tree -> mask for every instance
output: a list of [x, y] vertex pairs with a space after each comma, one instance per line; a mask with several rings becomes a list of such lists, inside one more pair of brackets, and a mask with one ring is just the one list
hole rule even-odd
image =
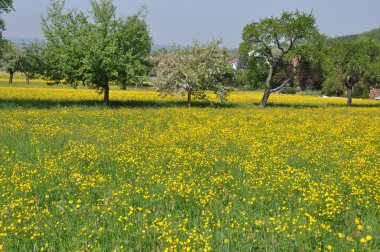
[[3, 57], [1, 61], [2, 69], [9, 73], [9, 83], [11, 84], [13, 83], [13, 79], [14, 73], [20, 71], [21, 67], [20, 61], [22, 53], [20, 48], [16, 46], [16, 45], [9, 41], [5, 41], [3, 50]]
[[291, 78], [285, 77], [289, 72], [289, 67], [288, 60], [292, 57], [297, 57], [294, 53], [299, 45], [303, 44], [309, 39], [320, 35], [315, 24], [315, 19], [312, 14], [307, 14], [298, 11], [294, 12], [283, 12], [281, 18], [269, 18], [261, 19], [260, 22], [254, 22], [245, 26], [242, 36], [243, 40], [240, 46], [241, 54], [247, 54], [251, 52], [251, 57], [259, 58], [259, 61], [264, 62], [266, 70], [265, 92], [261, 101], [261, 106], [265, 107], [267, 103], [269, 96], [272, 92], [280, 90], [288, 85]]
[[244, 51], [240, 56], [238, 61], [237, 68], [235, 75], [236, 81], [242, 84], [248, 84], [252, 88], [263, 88], [262, 80], [265, 80], [268, 71], [267, 67], [266, 62], [263, 58], [259, 57], [255, 57], [250, 54], [254, 52], [248, 52]]
[[379, 65], [380, 59], [380, 47], [379, 42], [365, 38], [360, 39], [349, 41], [336, 41], [332, 43], [329, 49], [324, 62], [324, 68], [326, 76], [326, 80], [324, 84], [324, 90], [334, 89], [341, 90], [344, 85], [347, 91], [347, 106], [352, 106], [353, 87], [362, 80], [370, 85], [377, 83], [379, 80], [378, 72], [380, 71]]
[[28, 44], [24, 44], [21, 49], [22, 51], [19, 61], [19, 71], [23, 73], [25, 75], [26, 79], [26, 84], [29, 84], [29, 80], [32, 78], [35, 78], [39, 76], [43, 76], [45, 72], [46, 66], [45, 67], [44, 49], [43, 45], [35, 42], [36, 43]]
[[322, 63], [324, 58], [326, 54], [326, 38], [323, 34], [315, 33], [311, 36], [305, 41], [297, 46], [294, 51], [290, 53], [290, 61], [293, 69], [294, 75], [294, 85], [301, 90], [306, 89], [310, 90], [315, 89], [320, 90], [322, 83], [324, 79], [322, 68]]
[[191, 47], [187, 47], [183, 49], [173, 48], [171, 52], [162, 56], [158, 64], [157, 69], [158, 80], [157, 84], [159, 92], [164, 95], [178, 93], [182, 96], [187, 95], [188, 106], [191, 106], [192, 97], [200, 99], [206, 98], [205, 90], [213, 90], [223, 103], [228, 93], [228, 88], [222, 84], [227, 70], [228, 65], [226, 59], [226, 51], [220, 48], [221, 41], [214, 41], [205, 45], [195, 42]]
[[[0, 0], [0, 15], [4, 14], [2, 13], [7, 13], [13, 10], [13, 0]], [[2, 33], [5, 29], [5, 23], [3, 19], [1, 17], [0, 20], [0, 48], [2, 48], [4, 44], [5, 41], [3, 40]], [[1, 53], [0, 55], [1, 57]]]
[[109, 85], [111, 81], [123, 86], [128, 82], [136, 82], [148, 74], [151, 66], [148, 59], [152, 43], [145, 20], [144, 9], [136, 14], [125, 18], [116, 16], [116, 8], [111, 0], [91, 0], [91, 10], [88, 16], [78, 10], [70, 10], [63, 14], [64, 2], [53, 0], [51, 6], [48, 10], [47, 16], [42, 18], [42, 28], [46, 41], [46, 57], [49, 68], [45, 70], [48, 78], [57, 82], [62, 80], [66, 83], [76, 86], [81, 83], [104, 93], [104, 102], [109, 103]]

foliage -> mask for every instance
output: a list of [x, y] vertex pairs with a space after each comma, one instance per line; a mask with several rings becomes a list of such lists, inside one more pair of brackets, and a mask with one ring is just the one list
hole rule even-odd
[[369, 89], [368, 88], [364, 88], [362, 96], [363, 99], [369, 99], [370, 97]]
[[44, 75], [45, 73], [45, 69], [47, 68], [45, 65], [44, 47], [42, 44], [35, 42], [36, 43], [27, 44], [23, 44], [22, 48], [22, 53], [20, 59], [20, 69], [19, 71], [23, 73], [26, 77], [28, 82], [30, 78], [37, 78]]
[[[0, 16], [4, 13], [7, 13], [13, 10], [13, 0], [0, 0]], [[2, 52], [2, 48], [4, 45], [5, 40], [4, 42], [2, 35], [2, 31], [4, 31], [5, 27], [5, 23], [3, 19], [0, 17], [0, 57], [1, 59]]]
[[241, 55], [238, 64], [238, 68], [236, 72], [236, 79], [239, 83], [243, 84], [247, 84], [251, 87], [255, 89], [260, 88], [265, 88], [265, 79], [267, 76], [268, 70], [269, 68], [264, 59], [260, 57], [250, 57], [248, 52], [242, 50], [240, 51]]
[[214, 41], [207, 44], [203, 45], [195, 41], [191, 47], [187, 47], [183, 49], [173, 48], [169, 54], [163, 55], [157, 66], [158, 81], [157, 85], [159, 92], [163, 95], [178, 93], [182, 96], [187, 94], [189, 107], [191, 104], [191, 100], [193, 96], [198, 99], [205, 99], [206, 95], [205, 91], [210, 90], [214, 91], [218, 98], [223, 102], [228, 94], [228, 88], [223, 83], [229, 71], [226, 59], [226, 54], [224, 50], [219, 48], [221, 41]]
[[328, 41], [330, 43], [335, 41], [339, 42], [340, 41], [350, 41], [355, 40], [359, 38], [364, 38], [378, 40], [380, 41], [380, 28], [376, 28], [369, 31], [364, 32], [360, 34], [356, 34], [350, 35], [341, 36], [334, 38], [329, 38]]
[[148, 74], [151, 67], [147, 59], [149, 55], [152, 42], [149, 36], [143, 10], [127, 18], [116, 18], [116, 8], [111, 0], [91, 0], [91, 10], [89, 16], [75, 10], [70, 10], [63, 14], [64, 2], [52, 1], [51, 7], [48, 11], [47, 16], [42, 19], [42, 27], [46, 41], [46, 53], [47, 65], [52, 67], [45, 72], [49, 78], [58, 82], [63, 79], [72, 86], [77, 86], [79, 82], [104, 93], [104, 101], [109, 102], [109, 82], [113, 81], [120, 85], [138, 81]]
[[296, 94], [297, 92], [297, 88], [295, 87], [287, 87], [283, 89], [282, 93], [287, 94]]
[[1, 60], [1, 65], [2, 69], [8, 73], [9, 73], [10, 77], [9, 79], [9, 83], [12, 83], [14, 73], [21, 70], [21, 62], [22, 52], [20, 48], [11, 42], [9, 41], [5, 41], [4, 43], [3, 52], [3, 56]]
[[380, 52], [380, 46], [379, 42], [367, 39], [360, 39], [352, 41], [341, 41], [332, 43], [329, 49], [324, 62], [324, 69], [326, 77], [326, 81], [324, 85], [324, 93], [329, 93], [334, 92], [331, 90], [340, 90], [343, 85], [347, 90], [347, 105], [350, 106], [353, 93], [354, 86], [361, 81], [366, 82], [369, 86], [378, 82], [379, 78], [378, 74], [379, 70]]
[[326, 37], [323, 35], [316, 32], [303, 43], [301, 43], [289, 54], [290, 61], [292, 65], [294, 73], [294, 86], [295, 86], [302, 90], [306, 89], [310, 90], [321, 89], [322, 84], [324, 79], [322, 68], [322, 63], [326, 54]]
[[291, 72], [289, 68], [288, 60], [296, 56], [297, 47], [303, 44], [307, 41], [319, 35], [318, 29], [315, 25], [315, 19], [311, 14], [307, 14], [297, 11], [295, 12], [283, 12], [281, 18], [266, 18], [259, 21], [261, 22], [254, 22], [245, 26], [242, 36], [243, 40], [240, 46], [240, 51], [242, 55], [246, 55], [251, 52], [251, 57], [260, 58], [260, 61], [267, 65], [266, 89], [262, 100], [261, 105], [265, 106], [272, 90], [276, 88], [281, 88], [281, 85], [286, 85], [288, 81], [285, 81]]
[[323, 83], [322, 94], [329, 96], [336, 96], [338, 97], [344, 94], [345, 88], [341, 81], [340, 80], [335, 74], [335, 76], [331, 75], [332, 76], [328, 76]]
[[[260, 94], [253, 92], [234, 92], [229, 99], [241, 106], [232, 108], [222, 106], [217, 109], [169, 107], [154, 108], [140, 104], [138, 109], [124, 107], [111, 109], [92, 105], [88, 102], [99, 98], [92, 90], [45, 86], [24, 88], [0, 87], [0, 192], [0, 249], [4, 251], [127, 251], [131, 250], [152, 251], [290, 251], [352, 251], [378, 251], [380, 239], [379, 208], [380, 200], [379, 146], [380, 136], [378, 132], [380, 117], [379, 104], [371, 100], [357, 100], [364, 105], [353, 110], [346, 110], [341, 99], [279, 95], [273, 94], [271, 102], [278, 106], [263, 110], [252, 106], [252, 101], [260, 102]], [[132, 100], [158, 102], [162, 101], [155, 92], [115, 90], [115, 100], [128, 104]], [[66, 106], [39, 109], [40, 104], [66, 101]], [[306, 103], [320, 103], [321, 107], [301, 107]], [[4, 101], [15, 102], [15, 107], [4, 107]], [[297, 109], [291, 108], [292, 103], [300, 105]], [[36, 105], [30, 106], [32, 99]]]
[[[5, 13], [7, 13], [13, 10], [13, 0], [0, 0], [0, 14]], [[5, 28], [4, 20], [0, 19], [0, 29], [2, 32]]]
[[45, 67], [44, 48], [42, 44], [36, 43], [17, 45], [7, 40], [4, 47], [4, 54], [1, 63], [2, 69], [6, 71], [10, 76], [9, 83], [13, 83], [13, 77], [14, 73], [18, 72], [23, 73], [26, 77], [26, 81], [28, 82], [30, 78], [37, 78], [45, 74], [46, 65]]
[[362, 33], [360, 37], [365, 38], [372, 39], [380, 41], [380, 28], [376, 28], [378, 29], [373, 29], [369, 31]]

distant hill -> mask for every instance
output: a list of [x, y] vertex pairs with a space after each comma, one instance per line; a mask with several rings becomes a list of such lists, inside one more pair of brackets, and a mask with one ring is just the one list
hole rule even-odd
[[380, 40], [380, 28], [376, 28], [378, 29], [374, 29], [367, 32], [362, 33], [361, 37], [362, 36], [363, 36], [374, 39]]
[[354, 40], [361, 37], [365, 37], [378, 40], [380, 41], [380, 28], [376, 28], [369, 31], [364, 32], [359, 34], [356, 34], [341, 36], [333, 38], [329, 38], [329, 41], [341, 41], [350, 40]]

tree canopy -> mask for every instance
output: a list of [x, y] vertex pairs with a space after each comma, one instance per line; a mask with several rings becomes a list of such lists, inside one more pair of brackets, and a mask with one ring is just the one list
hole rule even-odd
[[22, 50], [17, 46], [13, 43], [9, 41], [5, 41], [3, 47], [3, 56], [1, 59], [1, 68], [8, 73], [9, 73], [9, 83], [11, 84], [13, 81], [13, 77], [14, 73], [20, 71], [21, 67], [21, 64]]
[[[5, 13], [7, 13], [13, 10], [13, 0], [0, 0], [0, 14]], [[0, 20], [0, 31], [3, 31], [5, 28], [5, 23], [3, 19], [1, 17]]]
[[148, 30], [143, 9], [136, 14], [128, 17], [116, 17], [116, 8], [111, 0], [91, 0], [91, 11], [88, 15], [76, 10], [70, 10], [63, 14], [64, 2], [53, 0], [46, 16], [42, 18], [42, 28], [46, 41], [46, 59], [48, 68], [45, 74], [52, 80], [59, 81], [63, 80], [67, 83], [75, 86], [81, 83], [104, 93], [104, 102], [109, 103], [109, 83], [112, 81], [120, 85], [124, 85], [129, 82], [136, 82], [148, 74], [151, 66], [148, 59], [152, 43]]
[[46, 67], [44, 53], [44, 46], [37, 42], [29, 44], [23, 44], [21, 48], [21, 54], [19, 60], [19, 67], [18, 71], [24, 74], [26, 78], [26, 83], [29, 84], [29, 78], [35, 78], [40, 76], [44, 76]]
[[379, 42], [365, 38], [355, 40], [337, 41], [332, 43], [327, 53], [324, 63], [324, 67], [326, 78], [323, 89], [340, 90], [345, 87], [347, 91], [347, 106], [351, 106], [353, 90], [354, 86], [361, 81], [365, 81], [369, 84], [375, 84], [380, 80], [379, 76], [380, 48]]
[[2, 49], [4, 45], [4, 41], [5, 42], [2, 35], [2, 31], [6, 30], [5, 29], [5, 23], [2, 17], [1, 17], [3, 13], [7, 13], [13, 10], [13, 0], [0, 0], [0, 57], [2, 54]]
[[200, 99], [206, 98], [205, 90], [210, 90], [214, 91], [219, 99], [223, 102], [228, 94], [228, 88], [223, 85], [224, 75], [226, 74], [228, 65], [226, 59], [226, 51], [220, 48], [221, 41], [216, 41], [203, 45], [195, 41], [191, 47], [187, 47], [183, 49], [173, 48], [171, 52], [161, 57], [158, 64], [157, 69], [158, 79], [157, 84], [159, 92], [164, 95], [177, 93], [182, 96], [187, 94], [188, 105], [191, 106], [192, 97]]
[[288, 60], [297, 56], [297, 47], [304, 44], [309, 40], [320, 35], [315, 24], [315, 17], [311, 14], [307, 14], [296, 11], [294, 12], [283, 12], [280, 18], [273, 17], [262, 19], [258, 22], [253, 22], [244, 27], [242, 36], [243, 40], [240, 46], [240, 51], [242, 55], [249, 55], [249, 57], [255, 57], [255, 63], [263, 65], [267, 70], [265, 85], [265, 92], [261, 102], [261, 106], [266, 106], [270, 93], [280, 89], [288, 85], [291, 78], [289, 78]]

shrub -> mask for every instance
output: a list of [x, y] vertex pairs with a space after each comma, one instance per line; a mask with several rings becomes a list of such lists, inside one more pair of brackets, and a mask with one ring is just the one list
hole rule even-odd
[[364, 88], [362, 96], [363, 99], [369, 99], [370, 97], [370, 96], [368, 88]]
[[295, 87], [286, 87], [282, 92], [282, 93], [287, 94], [296, 94], [297, 92], [297, 88]]

